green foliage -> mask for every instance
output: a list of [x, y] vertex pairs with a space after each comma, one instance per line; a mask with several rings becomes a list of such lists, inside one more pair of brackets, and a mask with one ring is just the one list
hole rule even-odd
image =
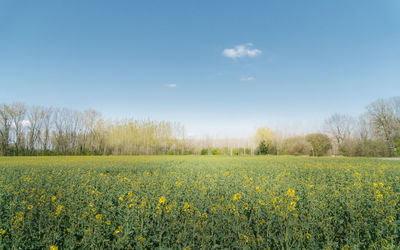
[[306, 141], [310, 143], [312, 147], [311, 150], [311, 155], [316, 156], [321, 156], [326, 154], [332, 147], [331, 142], [328, 136], [325, 135], [320, 133], [316, 133], [312, 134], [308, 134], [306, 137]]
[[90, 157], [28, 157], [0, 158], [0, 249], [48, 249], [52, 246], [62, 249], [181, 249], [188, 247], [195, 249], [375, 249], [396, 249], [400, 244], [400, 209], [399, 205], [400, 187], [400, 161], [354, 158], [324, 158], [268, 156], [244, 157], [149, 156], [123, 157]]
[[396, 156], [400, 156], [400, 139], [397, 139], [395, 142], [394, 148], [395, 146], [395, 152], [394, 152]]
[[222, 154], [221, 150], [217, 148], [218, 149], [213, 149], [211, 152], [212, 155], [222, 155]]
[[208, 155], [208, 149], [202, 149], [200, 153], [200, 155]]
[[260, 141], [260, 142], [256, 151], [258, 155], [264, 155], [268, 154], [269, 150], [269, 144], [264, 140]]
[[277, 154], [277, 150], [276, 146], [271, 143], [273, 142], [262, 140], [259, 144], [256, 150], [256, 154], [261, 155], [273, 154]]

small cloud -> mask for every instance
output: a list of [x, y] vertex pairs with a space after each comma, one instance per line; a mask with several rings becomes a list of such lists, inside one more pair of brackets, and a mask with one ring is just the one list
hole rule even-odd
[[166, 87], [170, 88], [174, 88], [178, 86], [177, 85], [172, 83], [170, 84], [166, 84]]
[[253, 48], [255, 49], [250, 48], [254, 45], [252, 43], [248, 43], [243, 45], [238, 45], [233, 48], [228, 48], [223, 50], [223, 56], [228, 57], [233, 59], [238, 58], [249, 56], [247, 57], [253, 57], [261, 54], [262, 52], [261, 50], [257, 49]]
[[23, 120], [19, 122], [20, 126], [25, 127], [30, 127], [31, 126], [31, 122], [28, 120]]
[[251, 76], [249, 77], [244, 77], [240, 78], [240, 81], [253, 81], [257, 79]]

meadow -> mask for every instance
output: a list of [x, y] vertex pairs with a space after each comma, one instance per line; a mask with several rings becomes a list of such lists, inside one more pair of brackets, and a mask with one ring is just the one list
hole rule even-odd
[[245, 249], [251, 248], [268, 249], [296, 248], [309, 249], [352, 249], [357, 248], [390, 249], [400, 247], [400, 161], [363, 158], [320, 158], [284, 156], [227, 157], [221, 156], [76, 156], [54, 157], [0, 157], [0, 249], [92, 249], [103, 248], [118, 249], [145, 248], [212, 249], [228, 248]]

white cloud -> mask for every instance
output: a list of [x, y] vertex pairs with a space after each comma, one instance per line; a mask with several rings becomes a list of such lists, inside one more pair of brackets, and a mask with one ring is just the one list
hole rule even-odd
[[255, 49], [250, 48], [254, 45], [252, 43], [248, 43], [243, 45], [238, 45], [233, 48], [228, 48], [223, 50], [223, 56], [224, 56], [235, 59], [236, 58], [247, 57], [245, 56], [253, 57], [261, 54], [262, 52], [261, 50], [257, 49], [253, 48]]
[[166, 84], [166, 87], [170, 88], [174, 88], [178, 86], [177, 85], [173, 83], [169, 83], [171, 84]]
[[19, 123], [24, 127], [28, 127], [31, 126], [31, 122], [28, 120], [24, 120]]
[[240, 78], [240, 81], [251, 81], [256, 80], [256, 78], [251, 76], [247, 77], [244, 77]]

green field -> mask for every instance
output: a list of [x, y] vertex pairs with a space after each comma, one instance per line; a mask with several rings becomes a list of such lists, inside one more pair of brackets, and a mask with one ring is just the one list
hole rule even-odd
[[400, 246], [400, 161], [358, 158], [261, 157], [165, 156], [110, 157], [30, 157], [0, 158], [0, 248], [30, 249], [99, 248], [125, 249], [132, 248], [189, 248], [193, 249], [230, 248], [308, 248], [376, 248], [396, 248]]

